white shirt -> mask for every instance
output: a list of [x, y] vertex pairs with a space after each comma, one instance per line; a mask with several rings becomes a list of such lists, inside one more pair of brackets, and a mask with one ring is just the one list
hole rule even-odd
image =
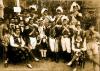
[[[19, 45], [15, 43], [14, 38], [11, 34], [10, 39], [10, 45], [13, 47], [19, 47]], [[18, 38], [18, 41], [21, 42], [21, 47], [24, 47], [25, 45], [25, 43], [23, 39], [22, 38]]]

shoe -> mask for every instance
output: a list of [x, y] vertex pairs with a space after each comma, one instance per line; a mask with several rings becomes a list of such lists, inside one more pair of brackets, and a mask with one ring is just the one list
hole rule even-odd
[[73, 71], [77, 71], [77, 68], [74, 68]]
[[57, 64], [59, 61], [58, 59], [55, 60]]
[[27, 67], [31, 69], [32, 69], [32, 65], [31, 64], [27, 64]]
[[5, 68], [9, 67], [8, 66], [8, 62], [9, 61], [5, 60], [4, 65]]
[[44, 60], [48, 60], [45, 56]]
[[8, 67], [8, 63], [4, 63], [4, 67], [7, 68]]
[[38, 58], [34, 58], [35, 61], [38, 62], [39, 62], [39, 59]]
[[69, 66], [71, 66], [72, 62], [70, 62], [66, 64]]

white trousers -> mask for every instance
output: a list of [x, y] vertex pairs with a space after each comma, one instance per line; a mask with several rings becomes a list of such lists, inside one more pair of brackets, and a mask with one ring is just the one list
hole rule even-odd
[[70, 38], [67, 38], [66, 36], [66, 38], [62, 36], [61, 39], [61, 44], [63, 52], [64, 51], [68, 51], [66, 52], [71, 53], [70, 40]]
[[54, 38], [51, 38], [50, 36], [49, 41], [49, 45], [52, 52], [58, 52], [58, 40]]
[[29, 49], [35, 49], [36, 47], [37, 42], [36, 37], [29, 37], [31, 46], [33, 47]]

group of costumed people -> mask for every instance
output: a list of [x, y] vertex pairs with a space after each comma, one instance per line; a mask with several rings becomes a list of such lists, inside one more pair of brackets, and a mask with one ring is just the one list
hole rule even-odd
[[[64, 11], [62, 7], [60, 6], [59, 5], [56, 9], [56, 15], [54, 16], [48, 14], [49, 9], [45, 8], [42, 8], [41, 12], [41, 16], [39, 19], [38, 16], [35, 12], [38, 10], [36, 5], [33, 5], [29, 6], [29, 10], [32, 10], [29, 12], [28, 13], [26, 9], [23, 13], [15, 17], [10, 19], [9, 23], [6, 28], [3, 29], [2, 44], [5, 50], [4, 53], [4, 65], [7, 66], [8, 64], [8, 62], [11, 58], [14, 62], [15, 61], [19, 58], [16, 57], [20, 57], [24, 58], [26, 57], [26, 59], [25, 59], [28, 67], [31, 68], [32, 68], [32, 66], [29, 62], [30, 56], [29, 58], [29, 54], [35, 61], [39, 61], [40, 59], [38, 58], [37, 57], [35, 53], [34, 55], [34, 50], [38, 48], [39, 51], [41, 55], [41, 59], [45, 59], [46, 59], [48, 54], [49, 54], [51, 59], [57, 62], [58, 62], [62, 55], [63, 56], [65, 57], [65, 60], [69, 61], [66, 65], [71, 66], [69, 65], [74, 65], [74, 67], [73, 71], [75, 71], [77, 70], [77, 66], [79, 65], [83, 68], [84, 68], [85, 60], [86, 57], [85, 57], [88, 53], [89, 59], [89, 60], [93, 62], [94, 71], [99, 71], [99, 52], [98, 47], [99, 49], [99, 43], [100, 35], [99, 33], [95, 31], [95, 26], [93, 25], [90, 26], [88, 30], [84, 30], [81, 25], [82, 25], [81, 21], [82, 15], [79, 11], [81, 8], [78, 3], [74, 2], [73, 2], [70, 8], [70, 15], [64, 15]], [[7, 55], [10, 54], [11, 54], [11, 56]]]

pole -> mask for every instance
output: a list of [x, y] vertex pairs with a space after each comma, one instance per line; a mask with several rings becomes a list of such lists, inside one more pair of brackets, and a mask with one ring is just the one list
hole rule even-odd
[[[20, 1], [18, 0], [16, 0], [16, 3], [17, 7], [20, 7]], [[20, 15], [20, 12], [17, 14]]]
[[0, 18], [4, 18], [4, 7], [3, 0], [0, 0]]
[[20, 6], [20, 2], [21, 1], [17, 0], [16, 1], [17, 4], [16, 4], [18, 8]]

